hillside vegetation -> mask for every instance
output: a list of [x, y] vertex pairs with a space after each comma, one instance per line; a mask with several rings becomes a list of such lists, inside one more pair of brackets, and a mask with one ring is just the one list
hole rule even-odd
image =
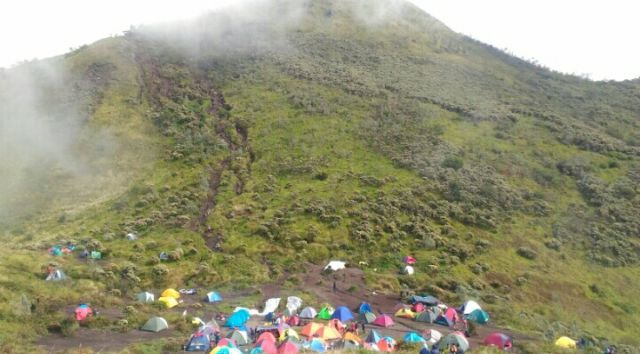
[[[207, 15], [193, 22], [161, 27], [142, 27], [50, 60], [56, 71], [71, 76], [52, 87], [37, 79], [39, 107], [27, 116], [47, 112], [50, 121], [59, 122], [74, 111], [73, 143], [61, 150], [65, 160], [43, 152], [26, 161], [17, 154], [0, 159], [0, 175], [18, 187], [0, 186], [0, 223], [5, 246], [0, 252], [0, 344], [19, 334], [28, 340], [66, 329], [67, 307], [82, 302], [126, 312], [128, 323], [104, 320], [89, 324], [94, 327], [120, 331], [138, 327], [155, 308], [127, 309], [134, 294], [141, 289], [197, 287], [239, 290], [286, 276], [293, 284], [306, 263], [322, 264], [333, 258], [366, 263], [367, 288], [383, 292], [410, 291], [433, 294], [453, 303], [473, 298], [487, 304], [494, 323], [549, 341], [559, 335], [584, 336], [603, 343], [610, 341], [638, 347], [637, 329], [640, 325], [640, 190], [640, 82], [594, 82], [552, 72], [450, 31], [446, 26], [411, 5], [393, 1], [337, 1], [269, 2], [250, 10]], [[103, 261], [48, 256], [47, 247], [72, 241], [82, 249], [102, 251]], [[11, 79], [22, 71], [38, 74], [45, 63], [34, 62], [0, 73], [0, 102], [12, 108]], [[73, 279], [63, 285], [44, 281], [40, 269], [54, 261]], [[412, 254], [419, 260], [415, 276], [398, 275], [403, 255]], [[140, 236], [136, 242], [124, 238], [131, 231]], [[169, 253], [169, 262], [157, 258], [162, 251]], [[2, 120], [15, 112], [2, 109]]]

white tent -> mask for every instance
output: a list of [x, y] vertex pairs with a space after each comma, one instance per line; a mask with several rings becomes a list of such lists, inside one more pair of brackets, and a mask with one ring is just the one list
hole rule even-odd
[[471, 313], [476, 310], [482, 310], [482, 309], [478, 303], [472, 300], [470, 300], [466, 302], [463, 307], [463, 314], [466, 315]]
[[287, 299], [286, 309], [287, 308], [291, 314], [295, 314], [297, 311], [302, 305], [303, 301], [299, 297], [293, 296], [289, 296]]
[[137, 294], [137, 299], [139, 302], [146, 303], [153, 303], [155, 300], [154, 294], [147, 292], [142, 292]]
[[61, 281], [67, 279], [67, 278], [65, 274], [62, 270], [56, 270], [48, 274], [47, 278], [46, 276], [46, 281]]
[[330, 261], [324, 268], [324, 270], [338, 271], [339, 270], [345, 269], [346, 266], [346, 262], [340, 261]]
[[131, 241], [139, 239], [138, 238], [138, 236], [136, 234], [132, 233], [128, 233], [126, 236], [127, 239]]
[[423, 336], [427, 341], [427, 343], [432, 344], [432, 345], [438, 342], [439, 342], [442, 337], [442, 333], [434, 329], [430, 329], [423, 332]]
[[312, 307], [305, 307], [300, 313], [300, 318], [312, 319], [316, 317], [317, 315], [317, 311]]
[[409, 275], [413, 275], [415, 272], [415, 271], [414, 267], [408, 265], [403, 268], [403, 274]]

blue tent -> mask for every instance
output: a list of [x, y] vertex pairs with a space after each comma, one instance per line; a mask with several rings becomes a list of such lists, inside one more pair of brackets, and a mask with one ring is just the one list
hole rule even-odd
[[350, 320], [354, 320], [354, 318], [351, 312], [348, 308], [344, 306], [339, 306], [341, 307], [336, 308], [331, 317], [331, 319], [337, 319], [344, 323]]
[[276, 318], [274, 313], [273, 312], [269, 312], [268, 314], [264, 316], [264, 320], [270, 322], [271, 322]]
[[424, 338], [417, 333], [413, 332], [409, 332], [404, 336], [403, 341], [407, 343], [412, 343], [425, 342]]
[[360, 304], [358, 311], [359, 314], [363, 314], [367, 312], [373, 312], [372, 308], [371, 308], [370, 304], [364, 302]]
[[214, 302], [218, 302], [222, 301], [222, 297], [221, 296], [218, 292], [213, 291], [208, 293], [207, 292], [206, 299], [207, 301], [212, 303]]
[[443, 315], [439, 315], [434, 322], [434, 323], [449, 327], [452, 327], [454, 324], [450, 319]]
[[365, 342], [368, 343], [378, 343], [382, 338], [378, 332], [374, 330], [371, 330], [367, 336]]
[[244, 309], [240, 309], [232, 314], [228, 319], [225, 325], [226, 327], [235, 328], [242, 327], [249, 320], [250, 316], [250, 315], [248, 311]]
[[209, 336], [202, 334], [194, 334], [191, 338], [188, 343], [185, 347], [185, 350], [190, 352], [195, 351], [208, 351], [211, 347], [210, 340]]
[[308, 348], [315, 352], [322, 353], [324, 353], [326, 349], [325, 348], [324, 344], [319, 340], [316, 339], [312, 340]]

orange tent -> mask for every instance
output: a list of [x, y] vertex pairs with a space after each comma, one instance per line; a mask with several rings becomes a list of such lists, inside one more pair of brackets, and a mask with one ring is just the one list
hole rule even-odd
[[378, 341], [377, 346], [380, 352], [390, 352], [394, 350], [393, 346], [386, 340], [384, 339], [380, 339], [382, 340]]
[[357, 343], [362, 343], [362, 339], [352, 332], [347, 332], [344, 336], [343, 340], [350, 340]]
[[306, 337], [313, 337], [320, 329], [324, 327], [324, 325], [319, 323], [311, 322], [310, 322], [302, 328], [300, 334]]
[[342, 337], [340, 333], [338, 331], [331, 327], [325, 326], [321, 327], [318, 331], [314, 333], [314, 335], [325, 340], [332, 340], [339, 339]]

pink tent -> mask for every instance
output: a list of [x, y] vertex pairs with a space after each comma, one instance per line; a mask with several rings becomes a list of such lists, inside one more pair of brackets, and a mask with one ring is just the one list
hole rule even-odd
[[459, 319], [457, 312], [454, 307], [448, 307], [444, 314], [445, 318], [446, 317], [453, 323], [457, 323]]
[[409, 255], [408, 255], [403, 258], [403, 262], [406, 264], [411, 265], [415, 264], [418, 261], [415, 258]]
[[383, 327], [389, 327], [394, 325], [394, 322], [390, 315], [385, 314], [381, 314], [383, 315], [378, 316], [372, 324], [377, 325]]
[[75, 317], [77, 321], [81, 321], [85, 320], [88, 316], [92, 315], [92, 309], [89, 307], [85, 306], [81, 306], [77, 308], [76, 308], [74, 312], [75, 312]]

